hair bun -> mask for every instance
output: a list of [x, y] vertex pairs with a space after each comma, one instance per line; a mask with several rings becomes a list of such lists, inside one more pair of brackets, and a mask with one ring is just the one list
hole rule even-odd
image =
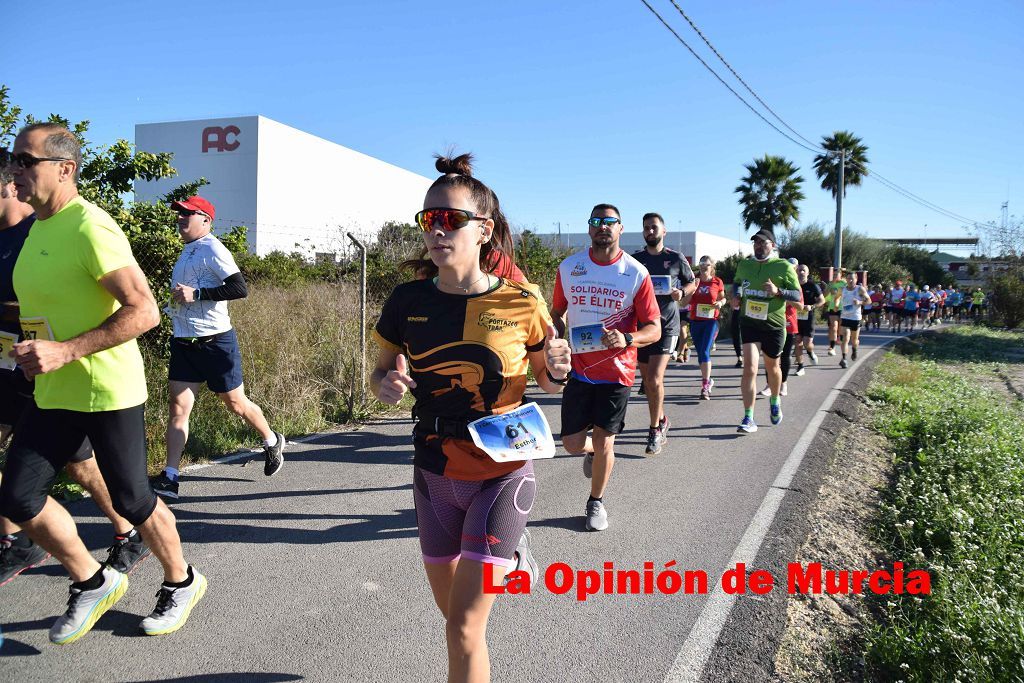
[[[472, 177], [472, 164], [473, 156], [469, 153], [465, 153], [454, 157], [437, 154], [434, 155], [436, 160], [435, 167], [438, 172], [444, 174], [454, 174]], [[450, 150], [449, 155], [455, 153]]]

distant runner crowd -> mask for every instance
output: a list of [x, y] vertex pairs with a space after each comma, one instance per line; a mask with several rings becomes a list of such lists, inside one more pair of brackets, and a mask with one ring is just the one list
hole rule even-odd
[[[486, 623], [496, 595], [483, 589], [486, 566], [498, 583], [510, 574], [539, 575], [527, 523], [538, 490], [534, 461], [555, 456], [555, 438], [538, 404], [524, 401], [529, 376], [546, 393], [562, 393], [559, 441], [568, 454], [580, 456], [587, 491], [580, 528], [600, 533], [611, 525], [605, 498], [615, 461], [615, 439], [625, 428], [626, 410], [638, 369], [649, 411], [646, 454], [659, 454], [668, 442], [671, 424], [664, 412], [664, 377], [669, 361], [689, 361], [691, 343], [701, 372], [700, 400], [711, 400], [714, 384], [712, 358], [724, 309], [728, 307], [737, 368], [742, 366], [740, 434], [754, 434], [756, 396], [768, 396], [768, 422], [779, 425], [789, 378], [820, 362], [813, 341], [818, 310], [828, 321], [829, 356], [840, 354], [841, 368], [857, 359], [860, 329], [896, 331], [981, 315], [985, 294], [909, 284], [868, 288], [852, 272], [820, 288], [806, 265], [778, 257], [775, 235], [764, 228], [752, 236], [753, 256], [740, 261], [731, 285], [718, 278], [713, 258], [701, 256], [695, 273], [686, 258], [665, 247], [665, 219], [653, 211], [641, 218], [645, 248], [631, 255], [619, 248], [623, 217], [613, 203], [596, 204], [587, 219], [592, 246], [565, 259], [558, 268], [550, 305], [514, 262], [511, 231], [495, 192], [473, 175], [471, 154], [436, 158], [437, 176], [414, 219], [423, 232], [423, 252], [405, 263], [411, 280], [393, 289], [372, 332], [380, 351], [369, 382], [379, 401], [396, 404], [411, 391], [415, 424], [411, 442], [413, 494], [424, 572], [446, 627], [450, 680], [489, 680]], [[183, 246], [170, 280], [171, 298], [161, 307], [174, 329], [169, 349], [167, 463], [155, 478], [147, 474], [144, 410], [148, 394], [137, 336], [159, 324], [161, 311], [118, 223], [76, 191], [82, 156], [76, 137], [63, 126], [44, 122], [23, 127], [10, 150], [0, 150], [0, 445], [10, 438], [0, 490], [0, 586], [54, 556], [72, 579], [67, 607], [50, 629], [50, 641], [63, 645], [79, 639], [127, 592], [129, 571], [152, 554], [165, 572], [153, 611], [139, 623], [144, 634], [161, 635], [180, 629], [207, 589], [207, 578], [185, 559], [169, 502], [180, 497], [179, 465], [188, 440], [190, 413], [204, 384], [263, 439], [264, 474], [271, 477], [283, 468], [286, 441], [244, 391], [240, 350], [226, 302], [247, 297], [247, 284], [230, 253], [214, 235], [215, 205], [198, 195], [172, 203]], [[112, 524], [113, 541], [102, 564], [87, 550], [69, 513], [47, 494], [62, 469], [85, 487]], [[767, 386], [757, 392], [757, 378], [763, 362]]]

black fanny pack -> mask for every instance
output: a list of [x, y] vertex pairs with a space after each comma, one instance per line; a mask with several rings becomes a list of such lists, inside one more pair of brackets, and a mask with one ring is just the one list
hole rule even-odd
[[446, 418], [437, 416], [432, 417], [426, 416], [417, 416], [417, 422], [415, 426], [415, 432], [424, 435], [430, 435], [435, 434], [441, 437], [462, 439], [471, 441], [472, 437], [468, 429], [468, 424], [467, 420]]

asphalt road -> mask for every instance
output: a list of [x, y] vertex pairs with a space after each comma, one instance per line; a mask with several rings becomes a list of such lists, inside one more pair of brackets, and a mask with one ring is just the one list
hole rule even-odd
[[[209, 590], [184, 629], [167, 637], [144, 637], [137, 624], [152, 609], [162, 574], [156, 559], [148, 559], [131, 575], [129, 592], [81, 641], [61, 648], [47, 642], [47, 629], [65, 604], [68, 583], [62, 569], [52, 560], [0, 589], [0, 623], [6, 640], [0, 649], [0, 672], [9, 681], [442, 681], [446, 670], [443, 625], [423, 574], [416, 534], [411, 485], [410, 419], [371, 422], [356, 431], [324, 434], [288, 448], [284, 470], [270, 480], [262, 475], [262, 461], [215, 465], [190, 472], [182, 480], [182, 500], [174, 506], [187, 558], [209, 578]], [[617, 461], [605, 499], [611, 526], [605, 533], [583, 532], [583, 512], [589, 489], [579, 458], [564, 455], [537, 463], [538, 497], [530, 519], [535, 554], [542, 570], [559, 561], [577, 570], [600, 569], [609, 561], [618, 569], [642, 570], [648, 560], [658, 570], [672, 560], [677, 570], [704, 570], [715, 585], [787, 459], [839, 378], [866, 364], [863, 358], [845, 371], [822, 352], [820, 367], [808, 367], [805, 377], [791, 377], [781, 426], [769, 425], [767, 399], [758, 399], [756, 415], [761, 430], [750, 436], [735, 433], [742, 411], [731, 345], [725, 341], [715, 355], [715, 390], [711, 402], [698, 402], [699, 372], [695, 363], [669, 365], [666, 410], [672, 424], [669, 443], [659, 456], [644, 457], [647, 422], [646, 399], [633, 394], [625, 431], [617, 440]], [[584, 601], [535, 585], [531, 594], [500, 596], [492, 614], [488, 637], [494, 681], [661, 681], [680, 677], [673, 665], [710, 595], [595, 595]], [[86, 544], [102, 560], [112, 530], [88, 500], [70, 505]], [[745, 651], [759, 640], [754, 618], [734, 609], [718, 642], [726, 643], [740, 630], [748, 635], [733, 647]], [[555, 433], [560, 429], [559, 398], [536, 394]], [[715, 652], [708, 643], [709, 671], [744, 651]], [[884, 333], [862, 335], [862, 354], [892, 337]], [[809, 450], [801, 468], [815, 468], [821, 448]], [[805, 494], [784, 510], [797, 515], [810, 498]], [[769, 533], [764, 547], [786, 549]]]

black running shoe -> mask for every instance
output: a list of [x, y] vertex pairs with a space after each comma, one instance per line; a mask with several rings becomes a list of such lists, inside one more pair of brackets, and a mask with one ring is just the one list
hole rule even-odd
[[265, 464], [264, 472], [266, 476], [272, 476], [278, 472], [282, 467], [284, 462], [283, 453], [285, 445], [285, 438], [281, 433], [273, 432], [278, 439], [273, 447], [268, 446], [264, 446]]
[[177, 481], [172, 481], [168, 476], [166, 472], [162, 471], [159, 475], [150, 478], [150, 483], [155, 493], [163, 497], [175, 500], [179, 498], [179, 485]]
[[649, 455], [656, 455], [660, 453], [662, 449], [663, 440], [660, 430], [657, 428], [650, 428], [647, 440], [645, 453]]
[[136, 534], [135, 541], [125, 536], [116, 535], [113, 545], [108, 550], [108, 557], [104, 564], [124, 574], [129, 574], [143, 560], [150, 555], [151, 551], [142, 539], [141, 534]]
[[49, 553], [39, 546], [33, 543], [26, 547], [15, 547], [7, 537], [0, 537], [0, 586], [4, 585], [24, 571], [41, 565], [50, 557]]
[[857, 349], [855, 346], [852, 350], [851, 356], [851, 360], [856, 360], [857, 358]]
[[737, 359], [735, 366], [735, 368], [743, 368], [743, 360], [741, 359]]

